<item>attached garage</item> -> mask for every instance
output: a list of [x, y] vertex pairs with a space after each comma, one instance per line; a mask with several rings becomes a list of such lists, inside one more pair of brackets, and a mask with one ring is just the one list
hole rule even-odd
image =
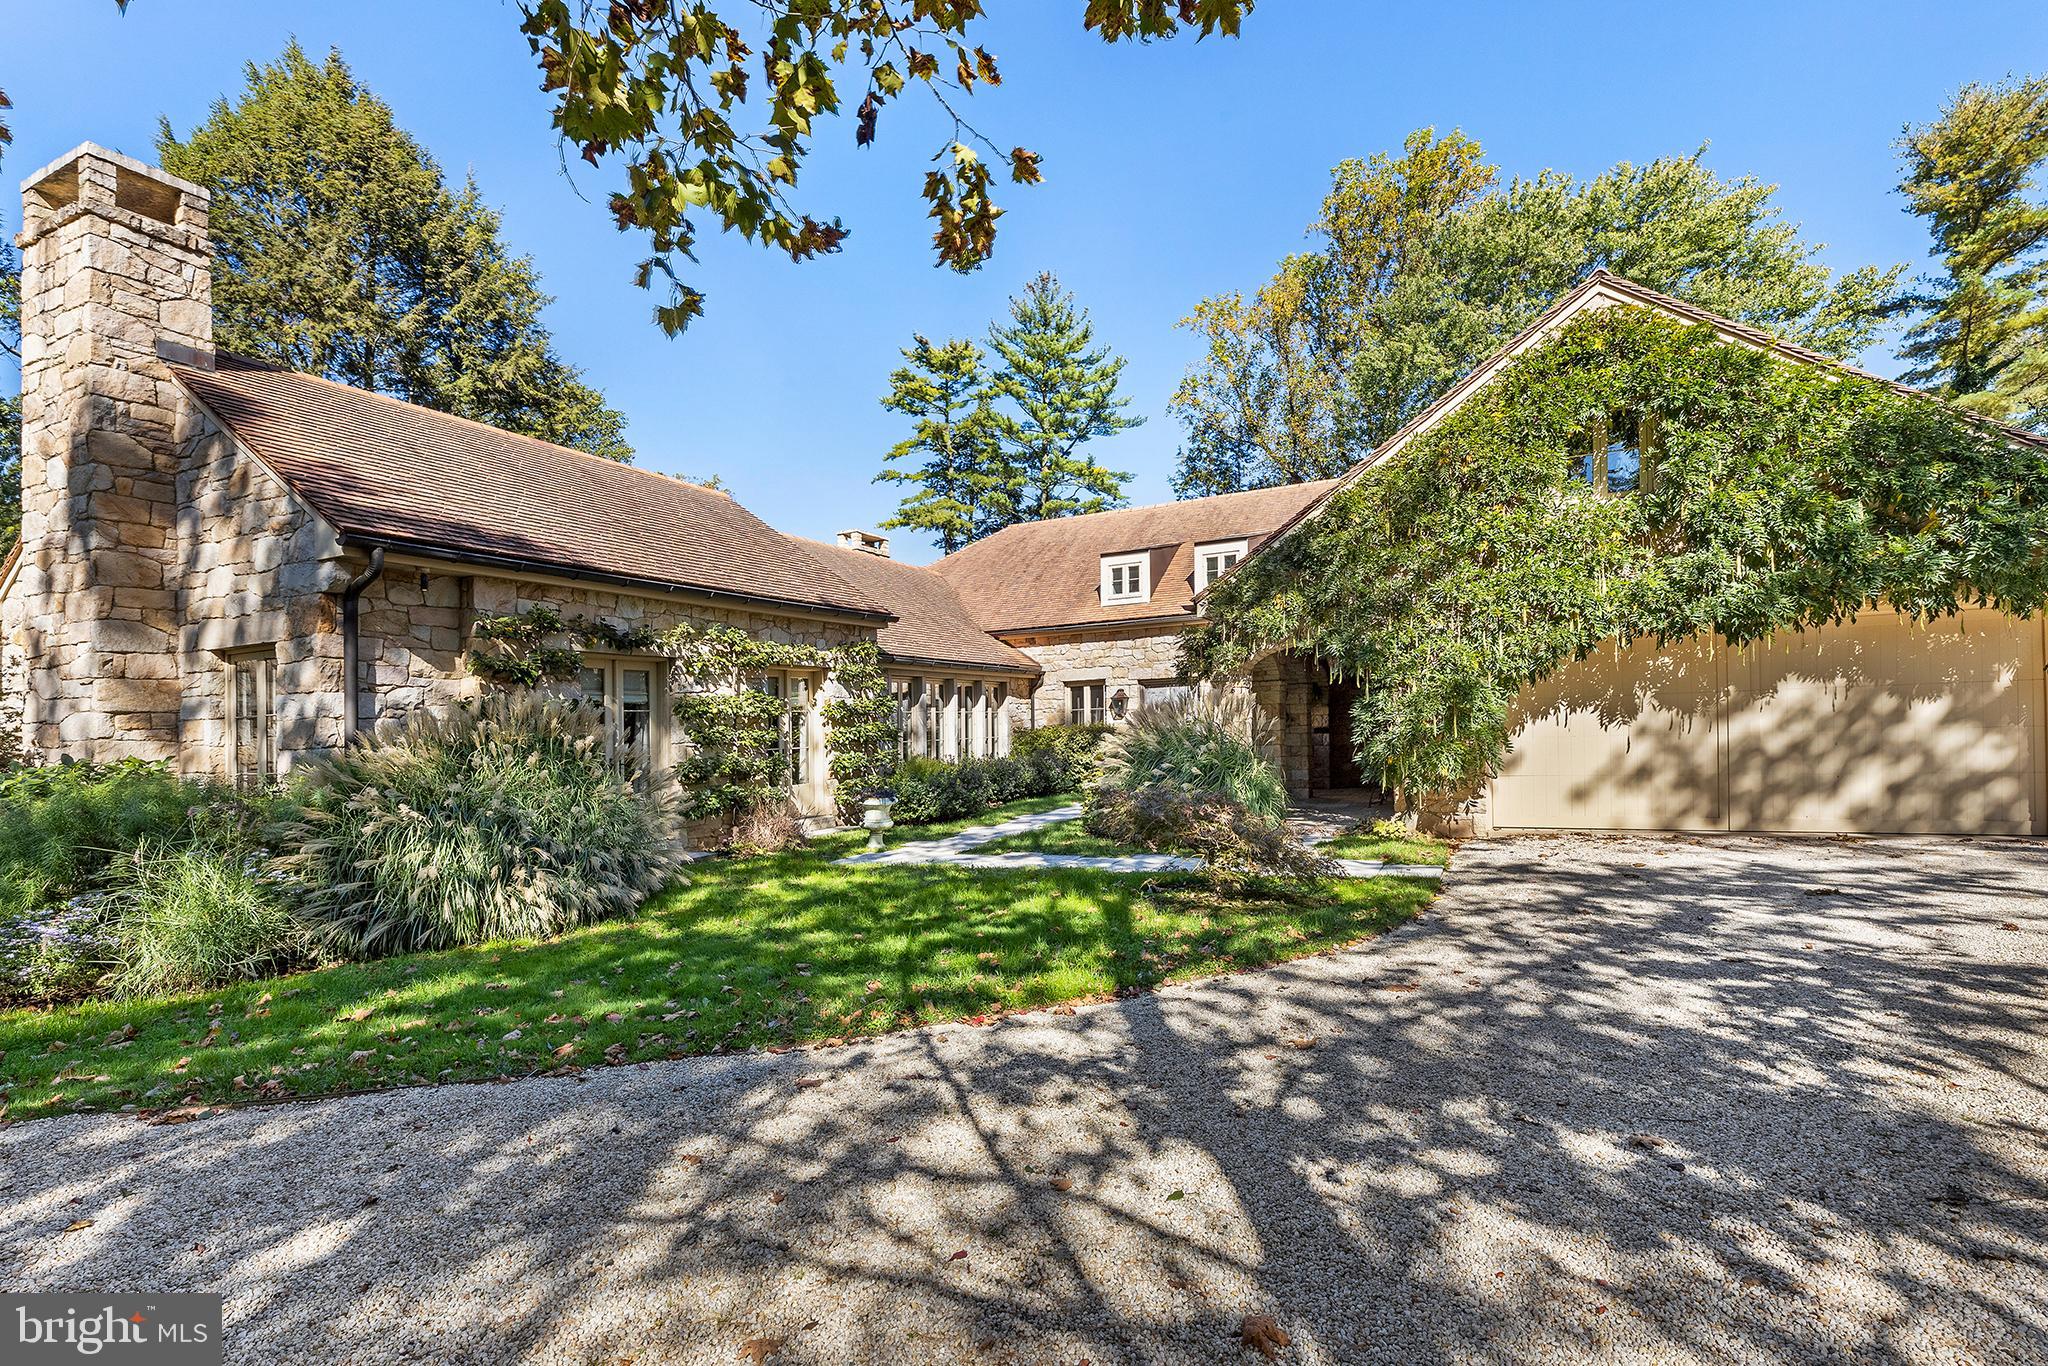
[[1739, 650], [1706, 638], [1661, 651], [1651, 642], [1601, 652], [1568, 667], [1522, 695], [1513, 747], [1488, 793], [1488, 822], [1494, 830], [1635, 830], [2048, 835], [2048, 693], [2044, 693], [2044, 623], [1990, 611], [1968, 611], [1929, 626], [1880, 610], [1841, 626], [1786, 635]]

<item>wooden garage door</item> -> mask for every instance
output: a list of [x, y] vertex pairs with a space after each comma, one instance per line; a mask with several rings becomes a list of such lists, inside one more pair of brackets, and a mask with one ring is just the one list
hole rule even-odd
[[1513, 751], [1492, 786], [1491, 813], [1495, 828], [2048, 834], [2048, 741], [2044, 741], [2043, 624], [1974, 610], [1927, 628], [1890, 613], [1870, 613], [1844, 626], [1784, 636], [1740, 651], [1700, 640], [1661, 654], [1648, 644], [1596, 654], [1524, 693]]

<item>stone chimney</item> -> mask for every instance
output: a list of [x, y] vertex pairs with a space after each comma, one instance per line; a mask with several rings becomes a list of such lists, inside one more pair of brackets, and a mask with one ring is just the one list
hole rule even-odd
[[875, 555], [885, 559], [890, 557], [889, 538], [873, 532], [858, 530], [842, 530], [836, 534], [836, 542], [839, 547]]
[[175, 514], [179, 450], [197, 416], [161, 358], [210, 364], [212, 337], [207, 190], [88, 142], [23, 181], [22, 283], [23, 491], [22, 557], [5, 633], [25, 642], [29, 668], [23, 720], [25, 739], [46, 759], [169, 758], [176, 752], [179, 710]]

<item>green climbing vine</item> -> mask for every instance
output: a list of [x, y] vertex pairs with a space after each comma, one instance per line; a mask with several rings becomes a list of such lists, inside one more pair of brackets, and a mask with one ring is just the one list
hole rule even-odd
[[754, 686], [763, 676], [780, 671], [814, 672], [832, 681], [845, 695], [828, 699], [820, 709], [825, 722], [836, 798], [847, 809], [889, 775], [895, 749], [894, 708], [873, 642], [824, 647], [762, 640], [733, 627], [680, 625], [660, 635], [659, 647], [673, 658], [681, 680], [672, 707], [687, 751], [675, 770], [686, 791], [685, 808], [691, 816], [731, 818], [779, 796], [790, 784], [789, 758], [784, 739], [788, 702]]
[[[479, 614], [472, 631], [473, 646], [466, 658], [471, 673], [500, 687], [535, 687], [545, 682], [559, 682], [574, 678], [582, 665], [582, 649], [636, 652], [652, 649], [657, 635], [647, 627], [629, 628], [579, 615], [566, 617], [543, 604], [516, 614]], [[574, 646], [555, 643], [567, 639]]]
[[[1607, 643], [1716, 633], [1738, 645], [1884, 608], [1925, 621], [1977, 604], [2028, 615], [2048, 603], [2048, 453], [1927, 399], [1843, 372], [1791, 363], [1642, 309], [1614, 308], [1579, 319], [1518, 360], [1433, 430], [1335, 496], [1322, 513], [1211, 590], [1208, 625], [1184, 640], [1184, 664], [1197, 677], [1235, 671], [1274, 648], [1306, 651], [1360, 686], [1353, 727], [1365, 767], [1414, 799], [1463, 791], [1496, 768], [1507, 749], [1517, 691]], [[1642, 482], [1632, 493], [1604, 494], [1583, 480], [1592, 432], [1642, 431]]]

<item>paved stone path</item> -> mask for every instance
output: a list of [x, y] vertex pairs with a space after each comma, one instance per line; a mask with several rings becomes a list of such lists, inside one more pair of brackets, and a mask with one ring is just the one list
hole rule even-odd
[[907, 1032], [842, 1048], [694, 1059], [239, 1110], [167, 1128], [109, 1115], [51, 1118], [0, 1130], [0, 1287], [222, 1292], [231, 1363], [732, 1363], [752, 1341], [769, 1365], [1267, 1363], [1238, 1344], [1245, 1315], [1270, 1314], [1294, 1340], [1282, 1363], [2044, 1363], [2048, 1351], [2048, 844], [2039, 841], [1528, 840], [1471, 843], [1423, 920], [1355, 949], [1075, 1009]]
[[[1074, 868], [1108, 872], [1142, 874], [1200, 870], [1204, 861], [1191, 857], [1149, 853], [1112, 856], [1073, 855], [1027, 851], [977, 852], [984, 844], [1082, 818], [1084, 808], [1075, 804], [964, 830], [943, 838], [909, 841], [884, 850], [859, 854], [836, 860], [840, 865], [901, 865], [941, 864], [963, 867], [1017, 870]], [[1445, 870], [1431, 865], [1398, 865], [1373, 861], [1333, 859], [1346, 877], [1398, 876], [1440, 878]]]

